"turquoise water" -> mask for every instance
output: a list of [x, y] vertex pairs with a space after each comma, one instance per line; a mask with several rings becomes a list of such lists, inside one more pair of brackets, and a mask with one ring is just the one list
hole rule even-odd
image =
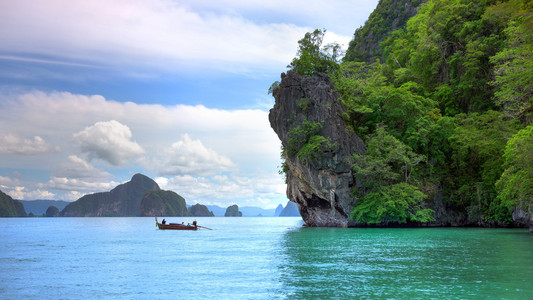
[[[36, 218], [0, 219], [0, 299], [56, 299], [107, 298], [132, 299], [254, 299], [355, 299], [359, 298], [416, 299], [533, 299], [533, 235], [525, 229], [471, 229], [437, 228], [402, 229], [357, 229], [301, 228], [302, 222], [299, 218], [197, 218], [198, 224], [215, 229], [196, 231], [157, 231], [152, 218]], [[192, 222], [190, 218], [166, 218], [170, 221]]]

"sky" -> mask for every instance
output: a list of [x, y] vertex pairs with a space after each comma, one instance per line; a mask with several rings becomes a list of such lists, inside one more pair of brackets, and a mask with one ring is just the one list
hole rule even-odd
[[326, 29], [325, 43], [336, 42], [346, 48], [356, 29], [363, 25], [377, 4], [377, 0], [340, 1], [336, 0], [290, 1], [192, 0], [188, 1], [162, 0], [143, 1], [139, 0], [0, 0], [0, 190], [18, 200], [44, 199], [74, 201], [86, 194], [108, 191], [140, 172], [154, 179], [162, 189], [174, 191], [184, 197], [188, 204], [199, 203], [226, 207], [232, 204], [270, 208], [287, 202], [284, 180], [279, 173], [281, 143], [268, 122], [268, 112], [275, 100], [267, 92], [297, 53], [298, 40], [315, 29]]

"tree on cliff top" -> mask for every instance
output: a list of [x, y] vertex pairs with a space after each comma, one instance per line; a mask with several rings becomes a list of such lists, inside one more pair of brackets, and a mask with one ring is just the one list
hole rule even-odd
[[323, 38], [326, 30], [315, 29], [313, 32], [309, 32], [305, 34], [304, 38], [298, 41], [299, 47], [297, 55], [287, 67], [291, 70], [295, 71], [300, 75], [311, 76], [317, 72], [326, 73], [332, 73], [338, 70], [340, 57], [342, 52], [339, 44], [333, 42], [322, 47]]

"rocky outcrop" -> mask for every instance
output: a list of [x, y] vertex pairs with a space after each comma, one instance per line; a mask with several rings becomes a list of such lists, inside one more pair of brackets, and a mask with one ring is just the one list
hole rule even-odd
[[288, 201], [287, 204], [280, 213], [279, 216], [280, 217], [299, 217], [300, 215], [297, 204], [291, 201]]
[[40, 215], [46, 214], [47, 209], [51, 206], [53, 206], [57, 207], [60, 212], [65, 207], [70, 203], [70, 202], [59, 200], [17, 200], [22, 203], [26, 212], [31, 213], [35, 215], [42, 216]]
[[239, 211], [238, 205], [232, 205], [227, 208], [224, 216], [227, 217], [242, 217], [242, 212]]
[[185, 199], [176, 193], [172, 191], [158, 190], [160, 191], [151, 191], [145, 194], [142, 201], [140, 205], [140, 216], [189, 216], [189, 212], [188, 212]]
[[356, 30], [353, 38], [350, 43], [343, 61], [365, 61], [373, 64], [378, 58], [383, 61], [383, 47], [379, 47], [380, 43], [384, 41], [389, 36], [391, 32], [404, 27], [409, 19], [416, 14], [418, 7], [427, 0], [381, 0], [377, 5], [376, 9], [373, 11], [364, 25]]
[[147, 176], [140, 174], [135, 174], [129, 182], [117, 186], [109, 192], [103, 192], [86, 195], [68, 205], [61, 211], [60, 215], [68, 217], [89, 217], [112, 216], [140, 216], [140, 205], [143, 198], [147, 192], [160, 190], [158, 184]]
[[280, 204], [276, 207], [275, 211], [274, 216], [276, 216], [276, 217], [280, 215], [280, 214], [283, 210], [284, 208], [282, 204]]
[[17, 200], [12, 199], [10, 196], [0, 191], [0, 217], [23, 217], [27, 216], [26, 212], [23, 205]]
[[296, 128], [306, 122], [318, 123], [322, 124], [318, 134], [335, 144], [331, 147], [320, 148], [313, 159], [302, 159], [295, 155], [285, 154], [286, 165], [287, 197], [298, 205], [301, 216], [308, 226], [345, 227], [349, 225], [349, 216], [353, 209], [354, 203], [351, 193], [355, 185], [352, 173], [350, 159], [353, 153], [365, 154], [365, 147], [361, 139], [345, 125], [343, 118], [344, 108], [340, 102], [338, 94], [328, 76], [323, 74], [319, 74], [312, 76], [301, 76], [290, 70], [287, 74], [281, 74], [282, 79], [278, 88], [274, 89], [275, 105], [270, 111], [269, 118], [271, 126], [280, 139], [284, 148], [289, 147], [290, 138]]
[[58, 208], [54, 206], [49, 206], [47, 210], [46, 211], [45, 216], [48, 217], [55, 217], [59, 216], [59, 212], [60, 212]]
[[515, 207], [512, 216], [514, 221], [518, 223], [523, 224], [529, 227], [529, 231], [533, 234], [533, 204], [530, 204], [528, 208]]
[[188, 210], [191, 216], [202, 217], [214, 217], [214, 215], [212, 211], [208, 211], [210, 210], [204, 205], [198, 204], [196, 204], [188, 208]]

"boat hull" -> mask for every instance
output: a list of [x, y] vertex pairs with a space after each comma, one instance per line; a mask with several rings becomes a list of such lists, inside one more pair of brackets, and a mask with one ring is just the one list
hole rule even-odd
[[157, 223], [158, 229], [165, 230], [196, 230], [198, 229], [197, 226], [178, 225], [174, 225]]
[[193, 222], [194, 225], [190, 225], [172, 224], [163, 224], [158, 222], [157, 217], [155, 219], [158, 229], [163, 230], [198, 230], [198, 225], [197, 227], [196, 222]]

